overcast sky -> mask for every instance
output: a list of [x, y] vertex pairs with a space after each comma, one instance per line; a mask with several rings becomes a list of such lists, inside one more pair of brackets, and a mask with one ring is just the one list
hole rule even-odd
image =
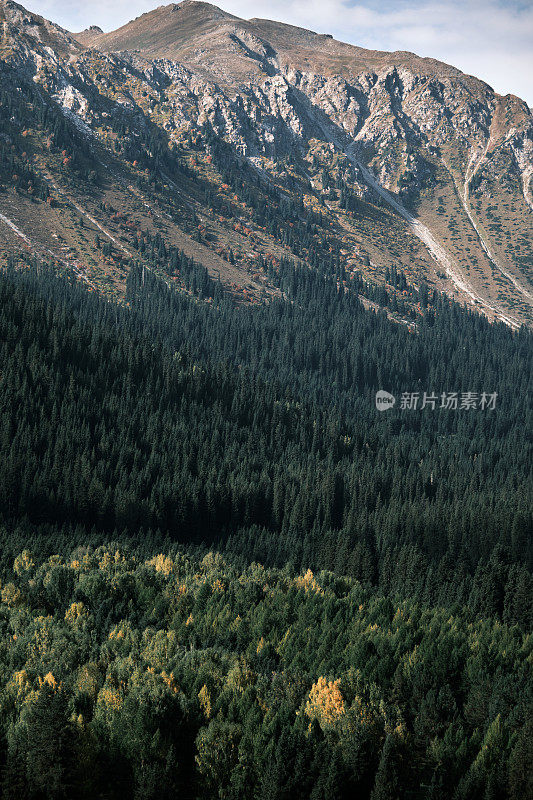
[[[533, 109], [533, 0], [398, 0], [280, 0], [222, 0], [215, 3], [227, 11], [244, 18], [261, 17], [287, 22], [323, 33], [332, 33], [337, 39], [373, 49], [411, 51], [423, 56], [430, 56], [451, 64], [486, 81], [501, 94], [513, 93], [525, 99]], [[23, 5], [72, 31], [81, 30], [94, 23], [108, 32], [137, 16], [162, 4], [159, 0], [91, 0], [87, 3], [65, 0], [21, 0]]]

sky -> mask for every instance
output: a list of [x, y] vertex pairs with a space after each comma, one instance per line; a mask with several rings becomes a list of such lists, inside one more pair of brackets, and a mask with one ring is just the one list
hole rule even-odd
[[[324, 33], [331, 33], [337, 39], [371, 49], [391, 51], [406, 50], [446, 62], [489, 83], [500, 94], [512, 93], [526, 100], [533, 110], [533, 0], [377, 0], [253, 0], [215, 0], [214, 4], [242, 18], [262, 17], [289, 23]], [[18, 0], [27, 8], [73, 31], [82, 30], [92, 24], [98, 25], [105, 31], [113, 30], [137, 16], [167, 2], [163, 0], [93, 0], [85, 4], [75, 0]]]

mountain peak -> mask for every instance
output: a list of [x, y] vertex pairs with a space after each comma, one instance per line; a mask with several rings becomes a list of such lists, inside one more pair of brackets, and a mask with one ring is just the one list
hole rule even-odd
[[173, 3], [166, 6], [162, 6], [162, 8], [168, 8], [174, 11], [188, 9], [201, 10], [210, 14], [214, 12], [217, 12], [222, 15], [230, 18], [232, 15], [215, 5], [210, 3], [204, 2], [201, 0], [181, 0], [181, 3]]
[[126, 27], [136, 20], [160, 18], [177, 13], [193, 15], [197, 18], [203, 17], [211, 19], [222, 19], [226, 18], [235, 19], [237, 18], [217, 6], [200, 0], [182, 0], [182, 2], [176, 3], [164, 4], [142, 14], [122, 27]]
[[83, 31], [79, 32], [73, 34], [74, 38], [81, 44], [87, 47], [91, 47], [98, 37], [104, 35], [104, 31], [98, 25], [92, 25]]
[[227, 12], [215, 5], [199, 0], [182, 0], [182, 2], [162, 5], [137, 17], [114, 31], [107, 33], [98, 32], [95, 27], [74, 36], [84, 45], [94, 47], [104, 52], [128, 51], [138, 53], [147, 59], [163, 58], [179, 62], [192, 69], [199, 70], [211, 80], [227, 84], [247, 82], [270, 73], [274, 63], [279, 67], [317, 74], [351, 76], [369, 71], [382, 71], [390, 66], [403, 67], [424, 76], [457, 77], [463, 74], [454, 67], [407, 52], [392, 53], [369, 50], [334, 39], [332, 35], [280, 22], [259, 18], [243, 19]]
[[62, 57], [69, 57], [79, 50], [79, 46], [70, 33], [58, 25], [30, 11], [11, 0], [0, 0], [0, 20], [3, 24], [3, 47], [2, 60], [9, 60], [14, 51], [22, 46], [24, 50], [41, 51], [43, 47], [49, 48]]
[[[209, 38], [216, 34], [220, 26], [227, 22], [241, 21], [238, 18], [213, 5], [197, 0], [183, 0], [183, 2], [162, 5], [137, 17], [114, 31], [107, 33], [85, 32], [75, 35], [79, 41], [107, 52], [128, 50], [136, 51], [149, 58], [160, 57], [184, 61], [184, 53], [191, 44], [198, 46], [198, 42]], [[200, 47], [205, 46], [201, 41]]]
[[[294, 236], [284, 217], [270, 229], [261, 209], [278, 214], [270, 195], [263, 197], [263, 184], [275, 185], [280, 196], [317, 214], [324, 224], [316, 239], [337, 250], [346, 274], [382, 284], [391, 284], [391, 265], [415, 286], [424, 282], [513, 325], [532, 321], [531, 246], [532, 236], [533, 118], [526, 104], [511, 96], [499, 97], [488, 85], [447, 64], [407, 52], [370, 51], [304, 28], [264, 19], [243, 20], [209, 3], [192, 0], [160, 6], [108, 34], [94, 25], [73, 37], [11, 2], [0, 2], [12, 64], [50, 95], [82, 136], [107, 152], [121, 178], [113, 183], [123, 205], [122, 182], [146, 181], [146, 169], [155, 172], [152, 135], [157, 135], [170, 185], [190, 181], [177, 191], [187, 195], [186, 208], [203, 205], [212, 229], [194, 219], [172, 223], [174, 235], [200, 263], [229, 275], [228, 281], [238, 286], [241, 274], [256, 275], [258, 287], [265, 277], [254, 271], [257, 257], [267, 252], [288, 258]], [[245, 183], [255, 187], [259, 176], [258, 196], [238, 195]], [[316, 256], [299, 249], [298, 256], [316, 263]], [[230, 268], [222, 254], [231, 251]], [[28, 203], [25, 214], [35, 211]]]

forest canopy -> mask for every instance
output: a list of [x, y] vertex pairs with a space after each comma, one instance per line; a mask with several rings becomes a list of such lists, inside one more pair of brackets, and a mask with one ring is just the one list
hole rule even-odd
[[[438, 314], [424, 316], [414, 333], [362, 308], [356, 296], [339, 291], [335, 279], [301, 272], [294, 264], [282, 264], [277, 277], [284, 295], [265, 306], [237, 308], [203, 281], [188, 295], [171, 290], [162, 280], [130, 263], [127, 305], [110, 304], [43, 265], [28, 263], [25, 269], [9, 268], [0, 275], [0, 489], [1, 549], [0, 748], [5, 798], [135, 797], [248, 798], [484, 798], [521, 799], [531, 795], [531, 624], [532, 620], [531, 471], [531, 334], [489, 323], [443, 300]], [[494, 411], [376, 411], [372, 398], [378, 389], [497, 392], [500, 401]]]

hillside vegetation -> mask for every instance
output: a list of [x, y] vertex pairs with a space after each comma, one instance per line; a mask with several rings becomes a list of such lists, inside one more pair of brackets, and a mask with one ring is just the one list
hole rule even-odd
[[[133, 236], [160, 234], [170, 246], [178, 247], [222, 282], [225, 291], [243, 302], [258, 302], [273, 291], [262, 265], [265, 256], [274, 263], [294, 256], [311, 270], [333, 259], [347, 285], [362, 281], [380, 290], [386, 309], [400, 301], [408, 305], [408, 318], [419, 315], [412, 293], [424, 286], [474, 307], [478, 312], [516, 328], [532, 322], [533, 118], [527, 104], [513, 96], [499, 97], [488, 85], [447, 65], [410, 54], [367, 51], [312, 32], [264, 20], [240, 20], [209, 4], [190, 1], [161, 7], [106, 35], [93, 28], [82, 34], [70, 34], [8, 0], [3, 0], [0, 74], [2, 177], [0, 236], [9, 249], [22, 242], [37, 255], [50, 255], [104, 293], [121, 297], [124, 287], [123, 259], [131, 256]], [[391, 269], [405, 276], [401, 290], [390, 278]], [[390, 314], [405, 321], [406, 313], [392, 309]]]
[[[531, 338], [445, 304], [414, 333], [366, 310], [329, 280], [290, 267], [275, 277], [292, 299], [236, 311], [223, 295], [213, 303], [181, 294], [133, 263], [128, 270], [128, 306], [115, 306], [37, 263], [0, 276], [2, 365], [0, 389], [1, 439], [1, 747], [6, 798], [226, 797], [379, 798], [526, 798], [531, 787], [530, 752], [532, 580], [531, 521], [531, 444], [522, 433], [528, 429]], [[393, 390], [420, 385], [496, 390], [501, 396], [496, 410], [375, 411], [374, 390], [383, 384]]]
[[[0, 794], [13, 800], [533, 800], [533, 445], [532, 370], [533, 116], [526, 104], [444, 64], [407, 53], [378, 53], [337, 42], [332, 37], [266, 20], [243, 20], [197, 0], [162, 6], [105, 35], [97, 26], [75, 35], [7, 0], [0, 0]], [[393, 394], [395, 405], [378, 410], [380, 392]]]

